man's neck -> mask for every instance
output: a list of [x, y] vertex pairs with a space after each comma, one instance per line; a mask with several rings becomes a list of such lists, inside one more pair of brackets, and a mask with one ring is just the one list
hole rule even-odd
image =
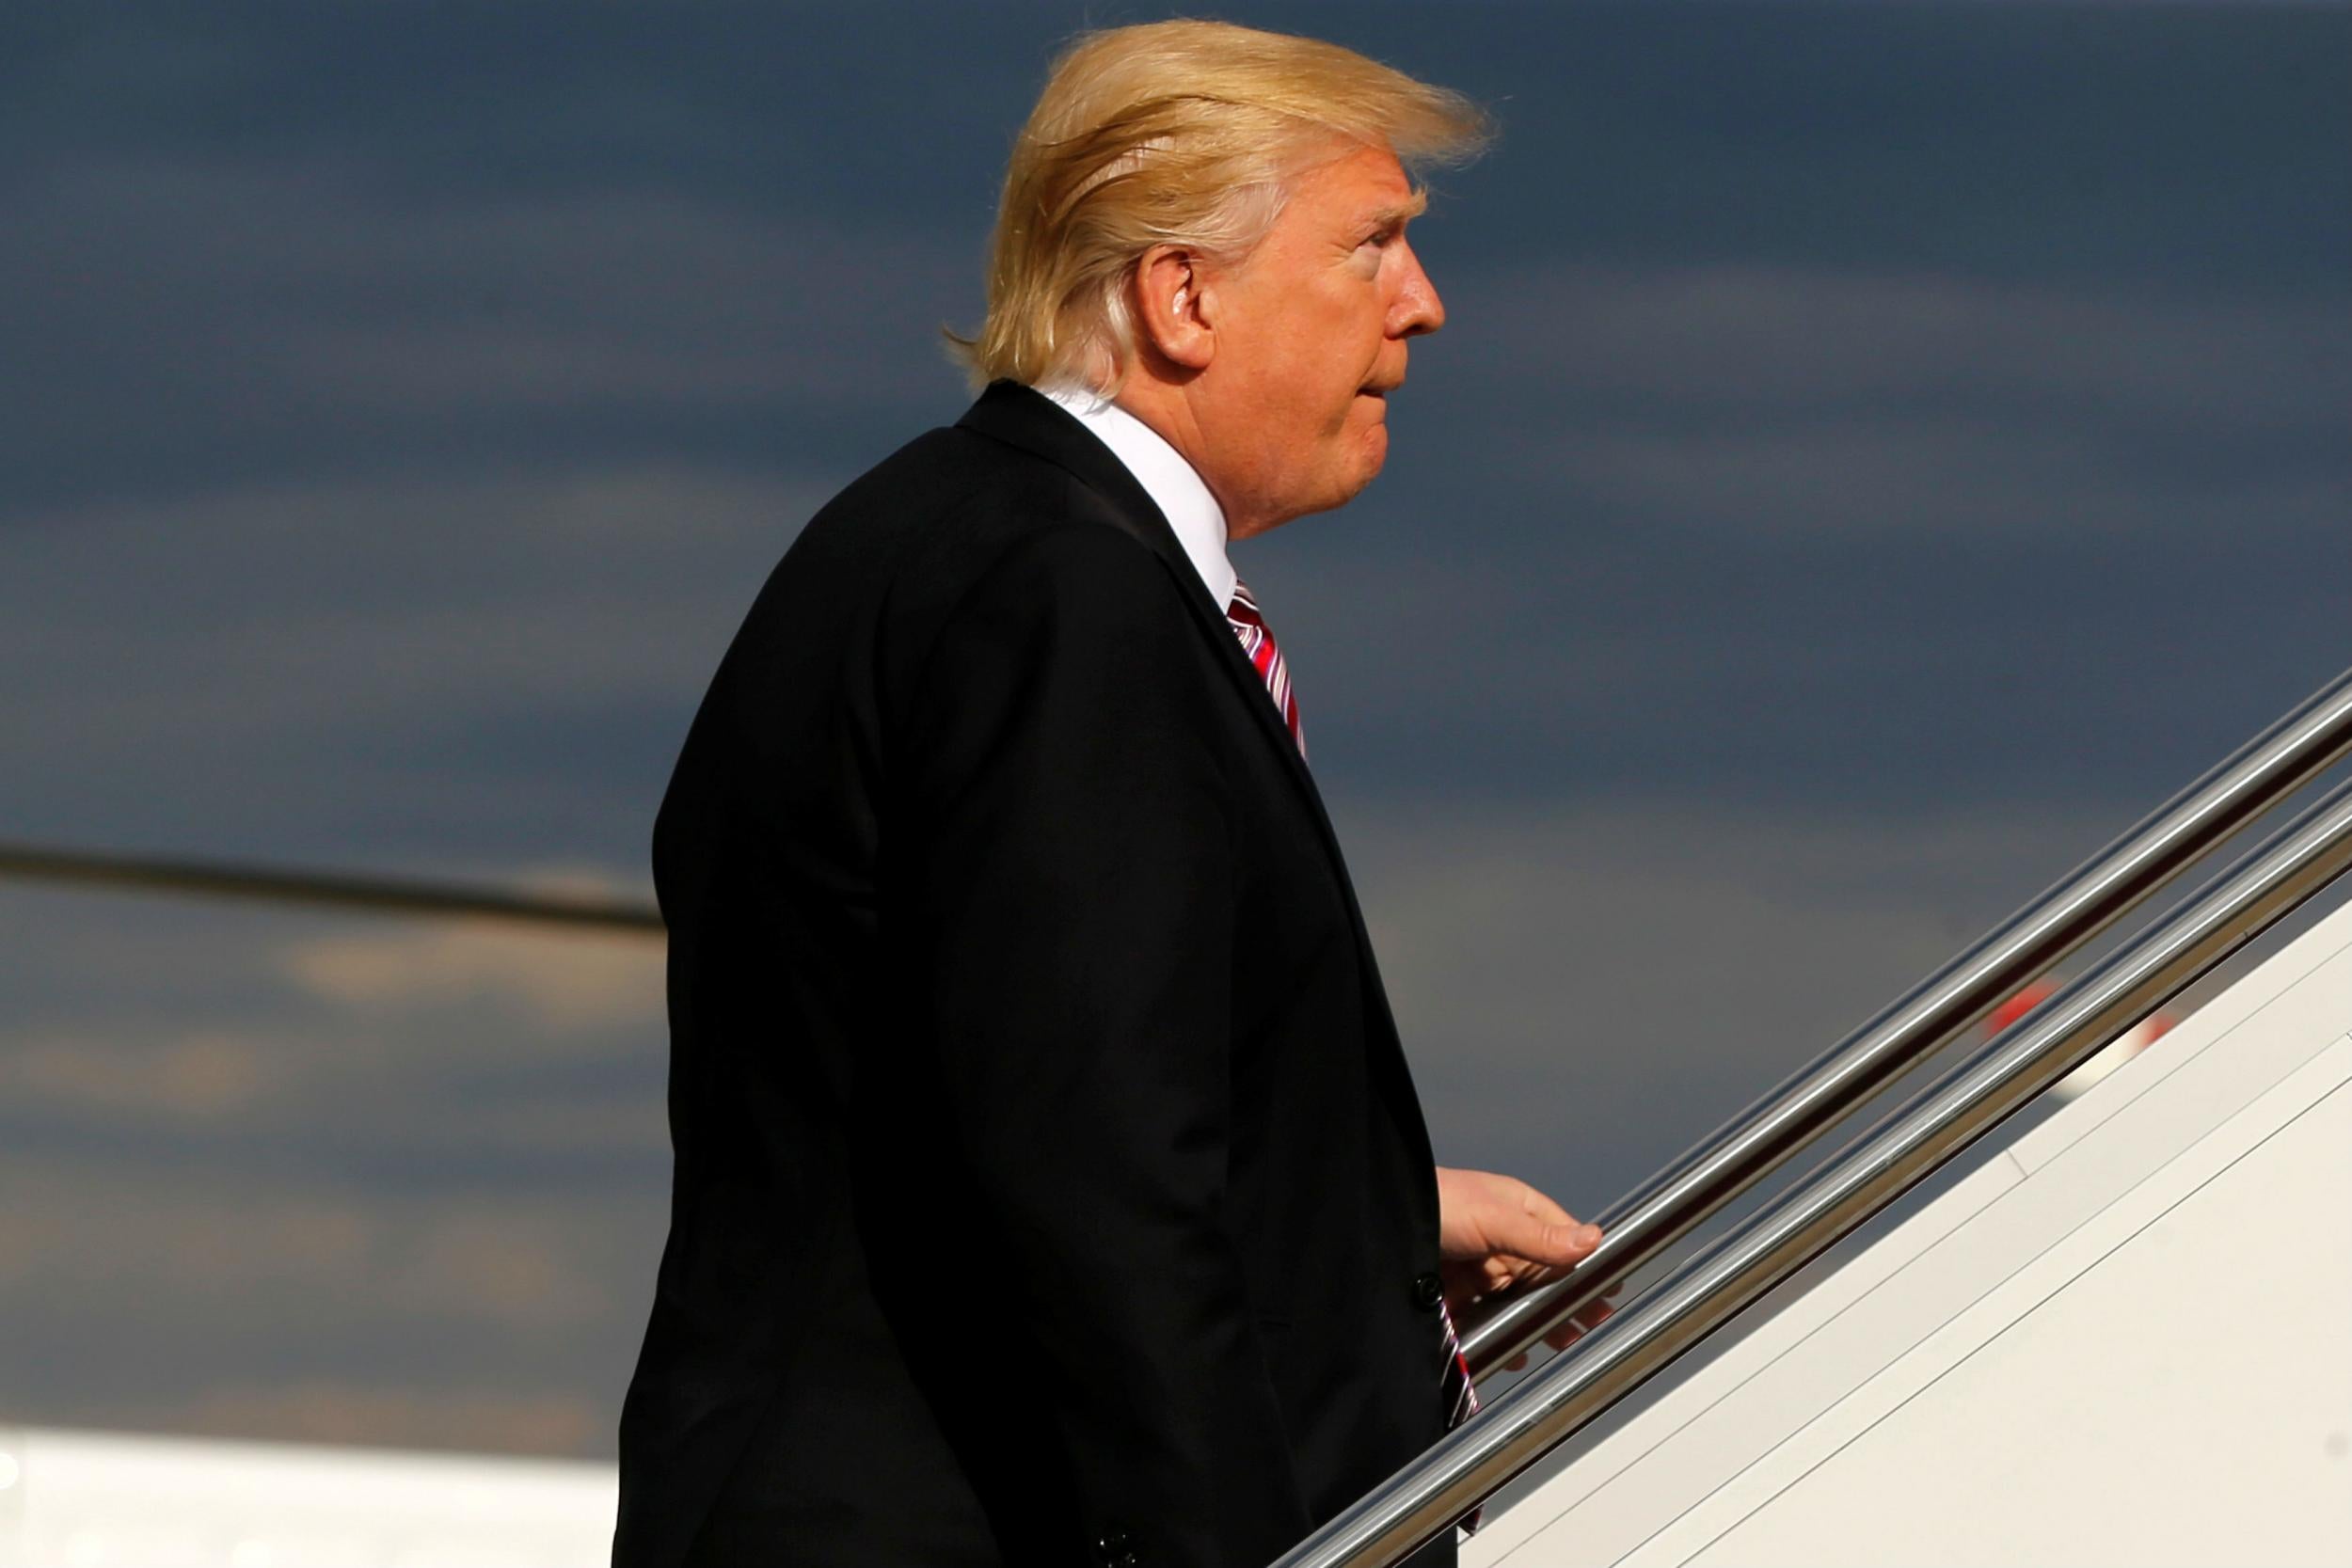
[[1182, 451], [1120, 401], [1105, 401], [1090, 390], [1049, 386], [1038, 389], [1073, 415], [1119, 459], [1159, 509], [1210, 595], [1221, 609], [1230, 604], [1238, 578], [1226, 555], [1227, 523], [1221, 505], [1198, 467]]
[[1153, 376], [1141, 366], [1130, 373], [1113, 402], [1150, 429], [1178, 452], [1212, 490], [1224, 515], [1228, 538], [1237, 541], [1265, 531], [1278, 520], [1259, 516], [1218, 478], [1216, 451], [1202, 430], [1185, 388]]

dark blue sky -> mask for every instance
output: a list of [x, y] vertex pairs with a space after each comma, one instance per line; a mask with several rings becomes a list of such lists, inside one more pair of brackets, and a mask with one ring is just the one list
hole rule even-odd
[[[1237, 6], [1232, 19], [1332, 37], [1491, 104], [1503, 136], [1482, 163], [1442, 175], [1415, 241], [1451, 310], [1395, 402], [1391, 470], [1357, 505], [1250, 544], [1238, 557], [1283, 639], [1445, 1158], [1519, 1170], [1590, 1212], [2345, 664], [2352, 583], [2352, 9], [2239, 5], [1643, 4]], [[1000, 162], [1058, 40], [1156, 7], [229, 6], [24, 8], [0, 22], [0, 837], [641, 889], [652, 810], [702, 682], [766, 568], [832, 488], [964, 402], [938, 330], [971, 323]], [[658, 967], [644, 949], [0, 888], [0, 1411], [14, 1418], [605, 1452], [658, 1250], [664, 1191]]]

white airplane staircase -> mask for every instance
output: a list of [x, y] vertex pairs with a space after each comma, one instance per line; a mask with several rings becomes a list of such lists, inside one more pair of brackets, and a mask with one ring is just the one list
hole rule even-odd
[[1470, 1540], [1464, 1568], [1677, 1567], [1901, 1568], [1997, 1564], [2352, 1564], [2352, 906], [2346, 904], [2205, 1006], [2169, 1034], [1820, 1278], [1799, 1275], [1750, 1312], [1763, 1319], [1692, 1371], [1554, 1453], [1543, 1479]]

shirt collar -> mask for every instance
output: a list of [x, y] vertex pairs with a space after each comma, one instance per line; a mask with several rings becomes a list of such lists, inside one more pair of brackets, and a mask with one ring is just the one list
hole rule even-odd
[[1230, 607], [1238, 578], [1226, 555], [1227, 525], [1223, 511], [1195, 468], [1167, 440], [1141, 420], [1089, 388], [1040, 386], [1036, 389], [1070, 413], [1119, 458], [1162, 513], [1199, 576], [1220, 609]]

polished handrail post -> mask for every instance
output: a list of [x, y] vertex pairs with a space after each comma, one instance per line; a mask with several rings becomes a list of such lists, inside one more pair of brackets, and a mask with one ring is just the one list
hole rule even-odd
[[2042, 1006], [1911, 1099], [1802, 1183], [1709, 1245], [1277, 1561], [1275, 1568], [1391, 1568], [1716, 1328], [1887, 1206], [1927, 1175], [2352, 866], [2352, 782], [2340, 785], [2217, 878], [2197, 898], [2054, 994]]
[[1600, 1245], [1569, 1275], [1538, 1289], [1476, 1303], [1464, 1313], [1463, 1348], [1474, 1374], [1482, 1376], [1524, 1352], [1768, 1175], [1879, 1090], [1971, 1028], [2017, 990], [2099, 934], [2220, 843], [2352, 750], [2352, 671], [2347, 671], [2218, 764], [1983, 938], [1777, 1085], [1625, 1197], [1592, 1218], [1604, 1233]]

